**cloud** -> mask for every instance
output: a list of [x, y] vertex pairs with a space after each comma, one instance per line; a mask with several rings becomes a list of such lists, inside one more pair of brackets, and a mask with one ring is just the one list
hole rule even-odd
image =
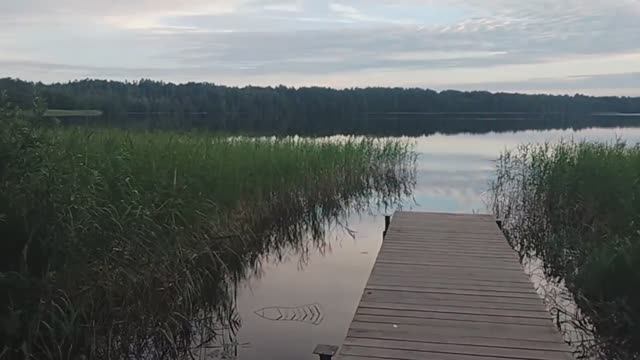
[[355, 23], [360, 22], [374, 22], [390, 24], [402, 24], [411, 23], [411, 21], [401, 19], [397, 19], [386, 17], [379, 17], [368, 15], [361, 11], [355, 7], [339, 3], [331, 2], [328, 8], [339, 17], [343, 18]]
[[354, 7], [338, 3], [331, 3], [329, 6], [330, 10], [343, 16], [356, 19], [360, 17], [362, 17], [362, 13], [355, 8]]
[[262, 4], [262, 8], [263, 10], [279, 12], [302, 12], [302, 3], [299, 1], [292, 1], [286, 2], [277, 2]]
[[176, 2], [171, 0], [97, 0], [93, 1], [75, 0], [62, 0], [54, 2], [46, 0], [23, 0], [19, 1], [7, 1], [0, 4], [0, 11], [7, 16], [16, 16], [23, 19], [47, 13], [51, 18], [71, 16], [87, 16], [93, 18], [112, 15], [123, 15], [176, 14], [184, 14], [203, 13], [212, 14], [229, 13], [245, 4], [248, 0], [184, 0], [180, 2], [180, 6], [176, 6]]
[[[172, 81], [223, 79], [246, 84], [281, 79], [291, 85], [306, 85], [311, 80], [333, 86], [368, 85], [375, 79], [381, 85], [454, 87], [487, 85], [493, 89], [572, 89], [576, 87], [597, 90], [623, 80], [627, 90], [636, 88], [637, 77], [624, 75], [639, 72], [638, 66], [618, 59], [640, 53], [640, 0], [554, 0], [511, 1], [507, 0], [450, 0], [185, 0], [178, 7], [170, 0], [106, 1], [62, 0], [55, 2], [40, 0], [23, 0], [0, 3], [0, 60], [13, 63], [2, 71], [16, 71], [7, 74], [37, 78], [36, 63], [53, 63], [78, 68], [75, 78], [87, 74], [103, 78], [115, 74], [137, 78], [145, 74]], [[74, 70], [70, 68], [50, 75], [58, 80], [74, 78]], [[560, 66], [577, 62], [592, 64], [575, 68]], [[578, 81], [571, 77], [579, 74], [590, 78]], [[550, 70], [551, 74], [540, 74], [537, 68]], [[536, 81], [541, 77], [551, 77], [553, 81]], [[606, 64], [606, 59], [614, 59], [615, 66]]]

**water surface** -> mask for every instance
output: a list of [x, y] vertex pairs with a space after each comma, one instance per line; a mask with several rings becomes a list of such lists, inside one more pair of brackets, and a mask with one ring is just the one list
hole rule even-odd
[[[361, 213], [354, 212], [327, 230], [324, 248], [312, 248], [305, 254], [290, 252], [280, 259], [264, 259], [260, 272], [238, 288], [237, 305], [242, 324], [237, 334], [235, 350], [240, 359], [315, 359], [311, 352], [317, 344], [333, 344], [340, 345], [345, 336], [381, 244], [385, 213], [392, 213], [395, 208], [375, 209]], [[488, 213], [484, 200], [493, 172], [493, 162], [503, 150], [534, 142], [557, 142], [564, 139], [608, 141], [624, 140], [633, 144], [640, 141], [640, 128], [592, 128], [577, 131], [567, 130], [527, 131], [504, 133], [437, 135], [406, 139], [415, 142], [418, 154], [417, 169], [417, 180], [412, 199], [408, 199], [400, 205], [406, 210], [471, 213], [471, 212]]]

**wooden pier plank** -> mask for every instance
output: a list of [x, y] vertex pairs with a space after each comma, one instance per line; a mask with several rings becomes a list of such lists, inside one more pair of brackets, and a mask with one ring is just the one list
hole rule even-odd
[[491, 215], [397, 212], [393, 217], [344, 343], [338, 355], [338, 359], [475, 359], [536, 359], [543, 360], [572, 359], [570, 349], [552, 323], [550, 315], [518, 261], [518, 257], [508, 244]]

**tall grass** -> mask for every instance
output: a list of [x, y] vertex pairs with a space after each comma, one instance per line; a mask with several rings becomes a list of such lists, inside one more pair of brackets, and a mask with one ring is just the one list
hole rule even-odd
[[385, 205], [409, 194], [414, 181], [414, 156], [408, 144], [364, 138], [327, 141], [293, 138], [271, 139], [230, 138], [199, 134], [135, 133], [116, 130], [58, 129], [36, 126], [11, 109], [4, 108], [0, 117], [0, 265], [2, 354], [10, 358], [74, 359], [81, 356], [89, 358], [176, 358], [193, 356], [207, 343], [240, 325], [233, 307], [235, 285], [251, 272], [264, 254], [278, 254], [288, 247], [303, 251], [309, 244], [301, 241], [306, 235], [320, 247], [324, 225], [352, 206], [363, 206], [372, 200]]
[[546, 145], [524, 146], [515, 151], [504, 153], [497, 163], [497, 177], [493, 187], [493, 207], [496, 215], [504, 220], [504, 230], [512, 244], [524, 256], [534, 256], [543, 260], [545, 273], [565, 285], [584, 317], [573, 319], [576, 325], [593, 332], [593, 339], [581, 345], [584, 355], [594, 355], [608, 359], [634, 359], [640, 357], [640, 146], [628, 146], [621, 142], [610, 143], [565, 142], [553, 147]]

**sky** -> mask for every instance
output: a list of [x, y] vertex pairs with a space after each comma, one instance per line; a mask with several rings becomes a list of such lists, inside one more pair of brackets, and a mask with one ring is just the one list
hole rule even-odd
[[233, 86], [328, 86], [338, 88], [381, 86], [544, 93], [640, 96], [640, 0], [232, 0], [0, 0], [0, 75], [49, 83], [87, 78], [134, 80], [145, 78], [175, 82], [204, 81]]

